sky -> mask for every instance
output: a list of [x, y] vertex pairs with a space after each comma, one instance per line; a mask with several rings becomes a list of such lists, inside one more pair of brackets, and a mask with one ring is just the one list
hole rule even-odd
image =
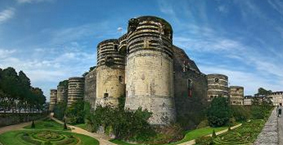
[[158, 16], [168, 21], [173, 26], [173, 43], [184, 50], [204, 74], [217, 73], [224, 74], [229, 77], [229, 85], [244, 86], [246, 95], [254, 95], [259, 87], [274, 91], [283, 91], [283, 0], [173, 0], [119, 0], [47, 0], [0, 0], [0, 68], [13, 67], [18, 71], [23, 70], [31, 80], [32, 86], [42, 88], [49, 102], [49, 90], [57, 87], [59, 81], [75, 76], [80, 76], [92, 66], [96, 66], [96, 47], [99, 42], [106, 39], [117, 38], [126, 33], [128, 20], [131, 18], [146, 15]]

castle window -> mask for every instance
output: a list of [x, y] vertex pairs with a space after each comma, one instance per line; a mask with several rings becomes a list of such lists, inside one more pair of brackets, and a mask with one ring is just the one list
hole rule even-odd
[[110, 95], [108, 93], [104, 93], [104, 98], [106, 98]]
[[183, 64], [182, 68], [183, 66], [183, 72], [186, 72], [188, 68], [187, 63], [186, 65], [186, 61], [184, 61]]
[[218, 83], [219, 81], [219, 79], [217, 78], [215, 78], [215, 82]]
[[119, 76], [119, 82], [122, 83], [123, 83], [123, 77], [121, 76]]
[[188, 97], [192, 97], [192, 80], [191, 79], [187, 79], [187, 85], [188, 93]]
[[118, 51], [118, 45], [114, 45], [114, 50], [117, 51]]

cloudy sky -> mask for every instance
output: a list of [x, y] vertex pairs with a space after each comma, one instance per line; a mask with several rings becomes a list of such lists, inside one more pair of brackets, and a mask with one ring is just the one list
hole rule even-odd
[[96, 46], [102, 39], [117, 38], [126, 32], [128, 19], [144, 15], [152, 15], [162, 17], [171, 23], [174, 31], [173, 39], [174, 44], [184, 49], [190, 58], [194, 60], [203, 73], [221, 73], [229, 76], [229, 85], [239, 85], [245, 87], [245, 95], [254, 94], [260, 86], [275, 91], [283, 90], [283, 1], [279, 0], [181, 0], [142, 0], [126, 0], [120, 1], [111, 0], [0, 0], [0, 68], [11, 66], [18, 70], [23, 70], [31, 79], [32, 85], [42, 88], [49, 101], [49, 89], [56, 88], [58, 81], [74, 76], [80, 76], [92, 66], [96, 65]]

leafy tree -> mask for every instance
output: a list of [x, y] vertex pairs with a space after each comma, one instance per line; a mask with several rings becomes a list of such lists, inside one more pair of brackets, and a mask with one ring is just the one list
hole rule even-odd
[[271, 90], [267, 90], [263, 88], [259, 88], [258, 91], [258, 93], [256, 94], [261, 95], [268, 95], [272, 93], [272, 91]]
[[42, 92], [41, 89], [37, 88], [33, 88], [30, 83], [30, 80], [23, 71], [20, 71], [18, 75], [16, 71], [13, 67], [9, 67], [5, 69], [0, 69], [0, 102], [2, 109], [6, 110], [7, 109], [13, 109], [11, 110], [17, 109], [21, 110], [23, 108], [29, 108], [30, 110], [35, 108], [38, 109], [42, 109], [42, 107], [45, 102], [45, 97]]
[[91, 114], [87, 116], [86, 117], [86, 124], [92, 128], [89, 130], [95, 131], [101, 126], [104, 128], [105, 132], [115, 134], [116, 138], [125, 140], [140, 141], [144, 141], [148, 140], [155, 135], [155, 131], [153, 129], [149, 124], [147, 121], [151, 116], [153, 114], [146, 110], [142, 110], [141, 108], [135, 111], [126, 110], [117, 108], [113, 108], [110, 106], [103, 107], [101, 106], [97, 106], [96, 110]]
[[84, 101], [82, 100], [78, 100], [78, 101], [71, 105], [71, 107], [68, 107], [66, 113], [66, 115], [68, 119], [69, 123], [73, 124], [80, 123], [84, 123], [85, 114], [84, 107]]
[[54, 108], [54, 117], [60, 120], [64, 120], [62, 119], [64, 118], [67, 106], [66, 103], [62, 102], [60, 102], [56, 104]]
[[218, 97], [213, 99], [210, 106], [207, 111], [207, 115], [208, 121], [210, 126], [217, 127], [222, 126], [228, 123], [229, 119], [231, 116], [231, 110], [228, 102], [226, 98], [222, 97]]

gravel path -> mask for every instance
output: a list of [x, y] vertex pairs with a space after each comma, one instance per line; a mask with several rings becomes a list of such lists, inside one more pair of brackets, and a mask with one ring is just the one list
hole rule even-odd
[[[104, 135], [99, 134], [95, 133], [92, 133], [78, 127], [70, 125], [67, 126], [71, 128], [71, 132], [72, 132], [85, 135], [96, 139], [100, 142], [100, 145], [117, 145], [107, 140], [111, 139], [110, 138]], [[53, 117], [50, 118], [57, 122], [61, 124], [63, 124], [63, 122]]]
[[31, 122], [24, 122], [26, 123], [22, 123], [14, 125], [13, 125], [2, 127], [0, 129], [0, 134], [4, 133], [5, 132], [15, 130], [19, 130], [23, 128], [23, 127], [31, 124]]
[[[279, 122], [283, 122], [281, 116], [281, 118], [277, 118], [276, 113], [276, 107], [272, 112], [269, 118], [260, 134], [258, 136], [254, 144], [255, 145], [277, 145], [279, 144], [279, 140], [280, 137], [281, 138], [280, 140], [282, 140], [283, 135], [282, 132], [282, 123], [279, 123], [279, 126], [278, 123]], [[281, 127], [281, 135], [279, 131], [279, 134], [278, 133], [278, 131]], [[279, 138], [278, 138], [278, 134], [280, 136]], [[280, 145], [282, 144], [283, 142], [281, 142]]]

